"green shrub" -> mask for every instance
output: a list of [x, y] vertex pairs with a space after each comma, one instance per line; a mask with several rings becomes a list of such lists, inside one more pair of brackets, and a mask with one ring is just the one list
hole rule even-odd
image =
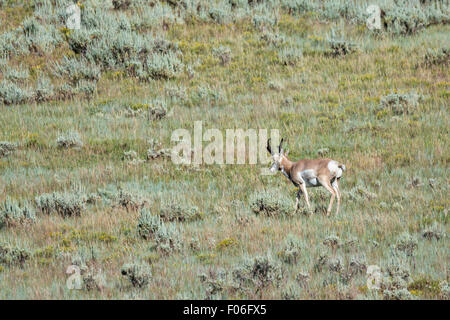
[[435, 222], [433, 225], [423, 230], [422, 233], [423, 238], [430, 240], [434, 239], [439, 240], [446, 237], [445, 231], [444, 231], [443, 227]]
[[419, 103], [423, 100], [423, 96], [418, 94], [414, 92], [403, 94], [392, 93], [388, 95], [381, 97], [380, 102], [380, 110], [388, 110], [397, 115], [408, 114], [414, 111], [418, 107]]
[[250, 207], [253, 212], [258, 215], [260, 214], [270, 216], [274, 216], [293, 215], [293, 207], [289, 200], [283, 196], [281, 190], [272, 190], [268, 191], [264, 190], [262, 191], [258, 191], [252, 194], [250, 198]]
[[418, 241], [408, 233], [403, 233], [403, 234], [399, 236], [396, 242], [395, 247], [397, 250], [404, 252], [409, 256], [411, 256], [418, 246]]
[[147, 203], [148, 205], [148, 200], [143, 196], [139, 194], [132, 193], [128, 191], [120, 190], [118, 196], [118, 204], [128, 210], [138, 210], [145, 206]]
[[446, 66], [450, 65], [450, 49], [449, 47], [445, 47], [437, 50], [428, 50], [424, 58], [424, 65], [428, 67], [435, 66], [435, 65], [442, 66]]
[[26, 261], [27, 260], [29, 259], [31, 255], [29, 251], [25, 249], [9, 245], [9, 244], [4, 243], [0, 243], [0, 264], [11, 266], [18, 265], [22, 267]]
[[252, 258], [248, 258], [235, 268], [232, 272], [233, 279], [238, 289], [247, 289], [256, 288], [257, 292], [272, 284], [277, 285], [283, 277], [281, 266], [269, 255], [265, 256], [259, 256]]
[[331, 56], [336, 57], [341, 57], [353, 53], [357, 51], [357, 46], [355, 43], [351, 42], [345, 38], [343, 34], [337, 34], [334, 29], [333, 29], [328, 37], [328, 43], [330, 47], [330, 52]]
[[5, 141], [0, 141], [0, 158], [5, 157], [9, 155], [14, 152], [17, 148], [17, 145], [13, 143]]
[[23, 89], [19, 87], [15, 84], [4, 79], [0, 84], [0, 100], [4, 105], [21, 104], [27, 102], [31, 97], [31, 93], [27, 89]]
[[23, 224], [32, 223], [36, 220], [36, 216], [34, 208], [29, 205], [27, 201], [20, 203], [7, 197], [0, 205], [0, 229], [5, 225]]
[[281, 64], [285, 65], [289, 65], [293, 66], [299, 63], [301, 60], [303, 56], [302, 50], [300, 48], [292, 47], [285, 47], [287, 48], [283, 48], [279, 49], [278, 54], [278, 58]]
[[220, 46], [216, 48], [213, 48], [213, 55], [219, 59], [221, 63], [221, 65], [227, 65], [231, 60], [231, 49], [228, 47], [222, 46]]
[[296, 263], [300, 255], [305, 248], [305, 247], [302, 241], [298, 238], [291, 234], [288, 234], [284, 243], [284, 245], [281, 250], [278, 254], [279, 256], [284, 262], [289, 263]]
[[132, 1], [130, 0], [112, 0], [112, 3], [115, 10], [125, 10], [129, 8]]
[[69, 58], [64, 56], [61, 62], [58, 62], [53, 65], [53, 73], [57, 76], [63, 78], [67, 78], [74, 85], [78, 83], [82, 80], [96, 81], [100, 80], [101, 72], [100, 68], [96, 65], [83, 58]]
[[40, 76], [38, 79], [37, 84], [34, 94], [34, 99], [38, 102], [42, 102], [50, 100], [53, 97], [54, 93], [54, 87], [49, 79], [50, 78]]
[[166, 200], [161, 204], [160, 215], [161, 219], [165, 221], [190, 221], [199, 219], [203, 218], [197, 206], [191, 206], [185, 203], [179, 203], [174, 200]]
[[126, 276], [133, 286], [133, 287], [142, 288], [146, 287], [151, 279], [152, 275], [151, 269], [148, 265], [141, 263], [139, 264], [132, 263], [128, 264], [124, 264], [121, 269], [121, 275]]
[[146, 67], [145, 74], [146, 78], [157, 79], [170, 79], [175, 77], [180, 74], [184, 67], [184, 66], [178, 58], [176, 54], [169, 52], [171, 53], [165, 54], [154, 54], [150, 56], [147, 60], [145, 65]]
[[155, 241], [157, 248], [165, 253], [169, 253], [181, 250], [181, 237], [179, 228], [177, 228], [175, 224], [166, 224], [162, 221], [158, 215], [154, 215], [148, 210], [144, 209], [140, 211], [140, 216], [138, 221], [137, 230], [140, 237], [147, 240], [149, 239]]
[[71, 148], [80, 148], [84, 145], [80, 138], [79, 133], [74, 131], [71, 131], [67, 133], [58, 137], [56, 141], [58, 148], [62, 148], [66, 149]]
[[54, 212], [64, 217], [80, 216], [85, 209], [86, 202], [87, 198], [83, 195], [78, 193], [72, 192], [65, 192], [63, 193], [56, 192], [49, 194], [43, 194], [35, 198], [35, 202], [38, 209], [43, 213], [50, 214]]
[[22, 65], [17, 69], [13, 68], [8, 68], [4, 73], [4, 79], [17, 83], [21, 83], [25, 82], [25, 80], [29, 79], [29, 73], [28, 69], [24, 69]]

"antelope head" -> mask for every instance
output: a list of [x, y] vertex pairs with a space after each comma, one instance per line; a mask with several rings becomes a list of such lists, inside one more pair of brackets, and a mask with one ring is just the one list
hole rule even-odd
[[270, 137], [267, 142], [267, 149], [268, 151], [271, 155], [272, 159], [272, 163], [270, 169], [271, 172], [275, 172], [278, 170], [282, 170], [282, 166], [281, 163], [282, 161], [286, 156], [284, 149], [282, 147], [282, 143], [283, 145], [284, 138], [282, 138], [279, 146], [278, 147], [278, 152], [273, 152], [270, 143]]

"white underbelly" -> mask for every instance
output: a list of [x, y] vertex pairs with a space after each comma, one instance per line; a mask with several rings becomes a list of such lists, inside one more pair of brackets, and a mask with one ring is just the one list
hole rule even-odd
[[318, 180], [316, 179], [318, 178], [313, 178], [308, 180], [306, 179], [304, 180], [307, 187], [316, 187], [320, 186], [320, 184]]
[[317, 178], [317, 174], [315, 170], [311, 169], [307, 169], [309, 170], [306, 170], [299, 172], [299, 180], [304, 182], [307, 187], [315, 187], [320, 186], [320, 184]]

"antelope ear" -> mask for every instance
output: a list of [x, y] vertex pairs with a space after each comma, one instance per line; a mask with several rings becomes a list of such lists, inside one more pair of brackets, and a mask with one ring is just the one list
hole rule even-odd
[[289, 149], [285, 151], [284, 154], [286, 156], [288, 156], [289, 152]]

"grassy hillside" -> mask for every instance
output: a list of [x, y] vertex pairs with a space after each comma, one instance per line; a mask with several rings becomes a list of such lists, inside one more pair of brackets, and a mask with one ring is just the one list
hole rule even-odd
[[[0, 0], [0, 299], [385, 299], [449, 299], [449, 131], [449, 1], [379, 1], [383, 13], [382, 30], [370, 31], [366, 26], [366, 6], [374, 1], [250, 0], [199, 1], [195, 0], [158, 0], [79, 1], [81, 30], [72, 30], [65, 27], [67, 1], [51, 0], [20, 1]], [[343, 195], [340, 215], [325, 216], [330, 194], [323, 188], [309, 189], [315, 214], [306, 215], [306, 203], [301, 199], [302, 209], [294, 213], [296, 188], [282, 175], [263, 176], [259, 170], [269, 165], [175, 165], [164, 151], [174, 146], [170, 134], [179, 127], [193, 132], [194, 121], [203, 121], [203, 128], [217, 128], [225, 135], [226, 129], [278, 129], [286, 140], [290, 160], [324, 156], [343, 162], [347, 167], [340, 185]], [[371, 264], [381, 267], [379, 290], [367, 288], [367, 269]], [[70, 265], [81, 269], [81, 290], [70, 290], [66, 283]], [[256, 201], [272, 209], [270, 216], [254, 209]]]

